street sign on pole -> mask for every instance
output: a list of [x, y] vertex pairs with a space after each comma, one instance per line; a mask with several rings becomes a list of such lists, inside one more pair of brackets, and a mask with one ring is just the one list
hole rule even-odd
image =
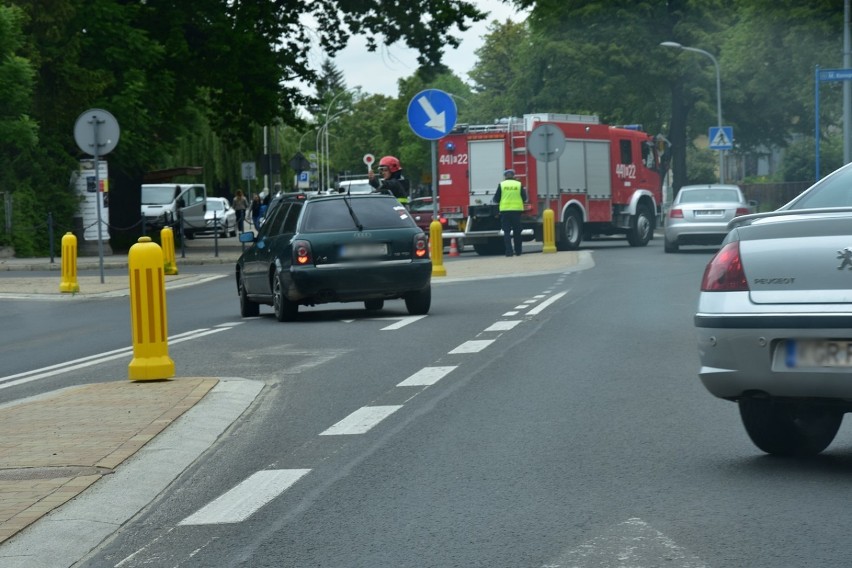
[[733, 127], [727, 126], [709, 127], [709, 148], [715, 150], [729, 150], [733, 148]]
[[242, 162], [241, 166], [242, 172], [242, 180], [252, 180], [256, 179], [256, 164], [253, 162]]
[[457, 117], [457, 110], [454, 100], [448, 93], [435, 89], [427, 89], [415, 95], [409, 103], [407, 114], [409, 125], [416, 135], [427, 140], [436, 140], [445, 136], [454, 128]]
[[[528, 151], [537, 161], [546, 163], [557, 160], [564, 149], [566, 143], [564, 134], [558, 126], [544, 123], [537, 126], [530, 132], [527, 144]], [[550, 196], [549, 177], [549, 165], [545, 164], [545, 191], [547, 203], [549, 201]]]
[[99, 157], [110, 153], [117, 145], [120, 133], [118, 122], [110, 112], [102, 109], [93, 108], [82, 113], [76, 121], [74, 129], [75, 140], [80, 150], [93, 156], [94, 160], [97, 220], [98, 225], [98, 244], [100, 275], [100, 282], [104, 284], [104, 254], [102, 228], [103, 218], [102, 212], [104, 197], [100, 192], [101, 186], [99, 178]]

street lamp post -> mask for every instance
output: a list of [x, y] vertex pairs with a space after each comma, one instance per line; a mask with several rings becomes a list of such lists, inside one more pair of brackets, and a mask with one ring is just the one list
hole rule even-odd
[[[696, 48], [684, 46], [676, 42], [667, 41], [660, 43], [660, 46], [675, 48], [702, 54], [710, 58], [714, 64], [716, 76], [716, 88], [717, 108], [718, 126], [721, 132], [723, 122], [722, 118], [721, 99], [720, 68], [717, 60], [712, 54], [704, 50]], [[719, 150], [719, 177], [720, 183], [724, 183], [724, 150]]]

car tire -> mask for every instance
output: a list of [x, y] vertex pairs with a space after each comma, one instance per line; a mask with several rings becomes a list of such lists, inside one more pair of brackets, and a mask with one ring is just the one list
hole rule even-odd
[[375, 311], [381, 310], [384, 306], [384, 299], [371, 299], [364, 302], [366, 310]]
[[679, 251], [679, 246], [677, 242], [670, 242], [667, 238], [664, 242], [664, 251], [667, 253], [675, 253]]
[[781, 456], [811, 456], [819, 454], [832, 442], [842, 422], [843, 413], [832, 408], [806, 403], [780, 402], [763, 399], [746, 398], [739, 401], [739, 408], [742, 422], [752, 442], [761, 450], [769, 454]]
[[404, 299], [407, 309], [410, 315], [424, 315], [428, 313], [431, 305], [431, 286], [428, 286], [421, 290], [413, 292], [409, 292], [405, 294]]
[[563, 222], [558, 225], [560, 232], [559, 238], [556, 243], [557, 250], [562, 251], [578, 250], [582, 239], [582, 219], [577, 209], [571, 208], [566, 213]]
[[259, 314], [259, 304], [250, 300], [247, 295], [242, 275], [240, 277], [238, 286], [239, 290], [240, 306], [240, 312], [242, 317], [257, 317]]
[[635, 247], [646, 246], [653, 236], [654, 226], [654, 221], [646, 205], [639, 205], [636, 214], [631, 221], [631, 226], [627, 234], [627, 240], [630, 245]]
[[287, 299], [284, 290], [280, 275], [273, 276], [273, 309], [276, 317], [279, 322], [286, 322], [295, 320], [298, 313], [298, 304]]

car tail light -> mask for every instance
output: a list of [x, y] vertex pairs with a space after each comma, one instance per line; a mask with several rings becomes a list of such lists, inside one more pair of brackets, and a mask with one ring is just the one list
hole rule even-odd
[[425, 234], [421, 233], [414, 237], [413, 248], [413, 257], [418, 259], [428, 257], [428, 244], [427, 239]]
[[737, 208], [735, 214], [735, 216], [748, 215], [750, 212], [748, 208]]
[[301, 266], [311, 264], [313, 263], [311, 247], [310, 243], [305, 240], [296, 240], [293, 244], [293, 261], [294, 265]]
[[684, 218], [682, 209], [671, 209], [669, 215], [670, 218]]
[[714, 256], [705, 269], [701, 284], [701, 291], [749, 291], [747, 280], [743, 269], [739, 247], [739, 241], [734, 241], [726, 245]]

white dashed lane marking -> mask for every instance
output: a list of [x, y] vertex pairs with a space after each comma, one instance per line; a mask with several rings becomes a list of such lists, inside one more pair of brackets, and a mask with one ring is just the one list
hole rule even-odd
[[319, 435], [347, 435], [362, 434], [367, 432], [380, 422], [402, 407], [401, 405], [390, 405], [388, 406], [366, 406], [359, 409], [323, 432]]
[[179, 523], [179, 525], [202, 525], [235, 523], [243, 521], [295, 483], [300, 478], [312, 470], [308, 469], [288, 469], [286, 470], [268, 470], [258, 471], [230, 490]]
[[484, 349], [494, 342], [494, 340], [469, 340], [450, 351], [449, 354], [463, 354], [476, 353]]
[[444, 377], [458, 366], [441, 366], [439, 367], [425, 367], [398, 384], [399, 387], [412, 386], [429, 386], [435, 383]]
[[488, 328], [484, 330], [485, 332], [494, 331], [507, 331], [512, 329], [522, 321], [518, 320], [507, 320], [505, 321], [498, 321], [493, 324]]

